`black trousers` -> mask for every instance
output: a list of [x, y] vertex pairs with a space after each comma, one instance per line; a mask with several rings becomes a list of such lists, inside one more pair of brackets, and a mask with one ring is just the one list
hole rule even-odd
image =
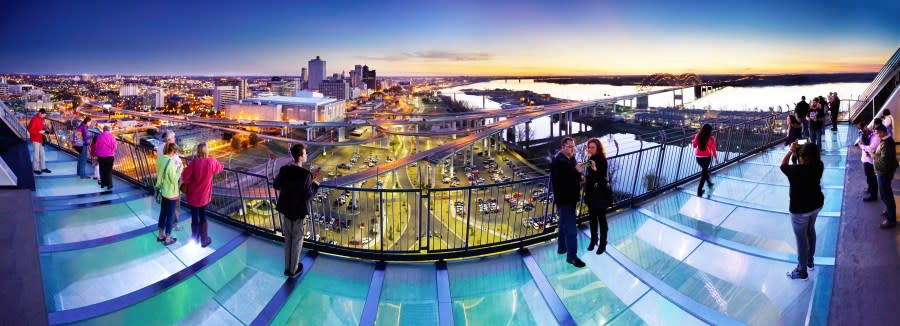
[[101, 187], [112, 187], [112, 171], [113, 167], [114, 157], [98, 157], [99, 170], [100, 174], [100, 183]]
[[608, 231], [608, 225], [606, 213], [608, 205], [601, 205], [604, 207], [589, 207], [589, 216], [590, 236], [591, 234], [590, 243], [597, 243], [601, 246], [605, 247], [607, 243]]
[[837, 130], [838, 118], [839, 111], [835, 110], [832, 110], [831, 112], [832, 130]]
[[864, 167], [864, 172], [866, 177], [867, 185], [867, 192], [871, 198], [878, 198], [878, 190], [879, 190], [873, 164], [871, 163], [863, 163]]
[[696, 157], [696, 160], [701, 169], [701, 176], [700, 181], [698, 185], [698, 193], [701, 191], [704, 185], [704, 182], [710, 185], [712, 185], [709, 173], [709, 167], [711, 163], [711, 157]]

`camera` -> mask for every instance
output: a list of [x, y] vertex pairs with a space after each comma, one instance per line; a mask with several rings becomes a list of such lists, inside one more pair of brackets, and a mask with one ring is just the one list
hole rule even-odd
[[809, 141], [805, 139], [799, 139], [798, 141], [797, 139], [797, 144], [800, 145], [804, 145]]

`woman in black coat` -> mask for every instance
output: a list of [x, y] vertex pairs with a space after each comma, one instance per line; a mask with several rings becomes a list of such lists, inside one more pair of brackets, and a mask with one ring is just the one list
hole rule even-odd
[[588, 141], [587, 148], [589, 159], [584, 163], [587, 174], [584, 187], [584, 199], [589, 209], [589, 221], [591, 238], [587, 250], [593, 251], [595, 245], [599, 245], [596, 252], [598, 255], [603, 253], [607, 244], [608, 226], [606, 215], [607, 208], [612, 204], [612, 191], [607, 178], [608, 166], [603, 147], [601, 143], [598, 139], [594, 138]]

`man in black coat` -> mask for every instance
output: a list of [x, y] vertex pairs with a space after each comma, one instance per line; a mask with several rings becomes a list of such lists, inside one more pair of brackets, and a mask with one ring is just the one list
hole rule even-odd
[[810, 109], [810, 105], [805, 101], [805, 96], [801, 96], [801, 101], [797, 103], [794, 110], [801, 122], [802, 126], [802, 138], [807, 139], [810, 137], [809, 128], [809, 122], [807, 118]]
[[285, 276], [294, 277], [302, 272], [303, 266], [299, 262], [303, 244], [304, 231], [303, 226], [304, 220], [312, 211], [310, 202], [320, 186], [317, 180], [318, 173], [312, 173], [301, 166], [307, 159], [306, 144], [295, 144], [289, 149], [293, 159], [293, 164], [282, 166], [274, 182], [273, 188], [279, 192], [279, 196], [276, 209], [283, 216], [282, 229], [285, 240], [284, 246], [285, 256]]
[[577, 257], [577, 229], [575, 208], [580, 199], [580, 195], [583, 167], [575, 162], [574, 153], [575, 147], [574, 138], [566, 137], [562, 140], [560, 152], [554, 158], [551, 164], [551, 181], [554, 199], [559, 217], [558, 226], [558, 254], [567, 253], [566, 261], [578, 268], [584, 267], [585, 263]]
[[837, 93], [835, 91], [832, 96], [831, 101], [829, 104], [829, 107], [831, 111], [832, 127], [832, 131], [837, 131], [837, 124], [840, 106], [840, 100]]

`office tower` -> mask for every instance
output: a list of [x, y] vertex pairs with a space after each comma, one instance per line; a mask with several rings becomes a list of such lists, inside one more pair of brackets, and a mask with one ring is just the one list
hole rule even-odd
[[144, 106], [150, 109], [154, 109], [158, 108], [165, 107], [165, 103], [164, 101], [165, 95], [163, 89], [158, 87], [150, 87], [145, 91], [144, 96], [143, 102]]
[[355, 65], [354, 68], [353, 73], [354, 73], [351, 77], [351, 86], [356, 87], [358, 87], [361, 82], [362, 82], [363, 74], [363, 70], [362, 65]]
[[240, 100], [238, 100], [239, 87], [235, 86], [216, 86], [213, 91], [214, 101], [214, 111], [220, 111], [228, 104], [236, 103]]
[[119, 90], [119, 96], [134, 96], [138, 95], [139, 86], [135, 84], [128, 84], [121, 86]]
[[333, 78], [328, 80], [323, 81], [320, 85], [320, 90], [323, 95], [326, 96], [342, 100], [350, 99], [350, 86], [345, 80], [338, 78]]
[[233, 86], [238, 87], [238, 99], [242, 99], [246, 98], [250, 96], [248, 88], [248, 84], [246, 80], [237, 78], [220, 78], [215, 81], [215, 86]]
[[325, 79], [326, 69], [326, 61], [323, 60], [322, 61], [318, 55], [316, 58], [308, 62], [309, 69], [308, 84], [308, 89], [313, 90], [319, 90], [319, 84]]
[[363, 71], [362, 76], [362, 81], [366, 84], [368, 89], [372, 90], [376, 90], [376, 71], [374, 70], [369, 70], [368, 66], [366, 65], [367, 66], [363, 66], [362, 71]]

